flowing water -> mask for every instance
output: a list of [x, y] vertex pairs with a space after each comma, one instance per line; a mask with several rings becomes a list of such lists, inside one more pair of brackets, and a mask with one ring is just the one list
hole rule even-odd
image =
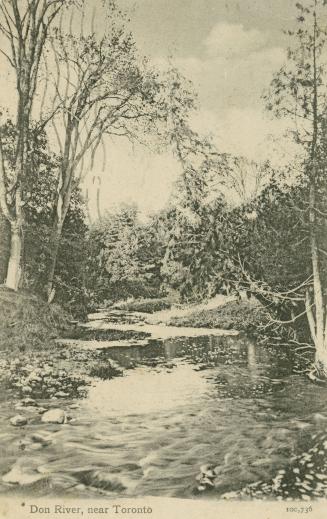
[[[85, 397], [80, 399], [42, 400], [39, 405], [62, 408], [70, 412], [72, 419], [63, 425], [41, 423], [40, 414], [33, 417], [25, 427], [13, 427], [8, 421], [13, 415], [13, 402], [4, 389], [2, 396], [0, 440], [0, 477], [13, 470], [18, 475], [16, 484], [5, 479], [0, 482], [0, 491], [5, 494], [26, 492], [38, 495], [68, 495], [77, 497], [112, 496], [166, 496], [219, 498], [223, 493], [239, 489], [252, 482], [269, 480], [282, 468], [288, 465], [292, 457], [307, 447], [314, 432], [321, 427], [322, 414], [327, 412], [327, 389], [312, 384], [303, 376], [292, 373], [293, 357], [285, 348], [271, 349], [257, 345], [243, 337], [212, 337], [208, 336], [150, 341], [148, 345], [110, 348], [103, 353], [103, 359], [112, 359], [123, 368], [123, 376], [109, 380], [93, 379]], [[216, 467], [217, 474], [214, 490], [199, 492], [196, 478], [205, 463]], [[41, 444], [30, 440], [34, 433], [48, 434], [49, 442]]]

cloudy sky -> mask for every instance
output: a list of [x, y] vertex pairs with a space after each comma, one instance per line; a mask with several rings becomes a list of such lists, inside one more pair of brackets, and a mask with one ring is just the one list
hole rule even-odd
[[[169, 56], [186, 76], [192, 80], [199, 95], [200, 108], [193, 121], [194, 128], [203, 133], [211, 133], [219, 150], [243, 155], [252, 159], [264, 159], [273, 157], [276, 162], [286, 160], [290, 151], [286, 144], [275, 144], [274, 140], [284, 134], [285, 123], [271, 119], [265, 114], [261, 96], [264, 89], [268, 86], [273, 73], [278, 70], [285, 60], [288, 41], [281, 31], [292, 26], [296, 13], [295, 0], [134, 0], [120, 0], [120, 5], [130, 13], [131, 27], [140, 52], [148, 56], [160, 67], [164, 67]], [[124, 201], [138, 203], [142, 211], [151, 211], [164, 206], [169, 196], [172, 184], [179, 172], [178, 165], [173, 157], [168, 154], [157, 156], [139, 147], [132, 147], [124, 142], [114, 144], [108, 141], [106, 152], [107, 157], [105, 169], [100, 166], [101, 160], [96, 161], [94, 169], [88, 176], [87, 185], [91, 186], [101, 178], [102, 191], [101, 204], [103, 209]], [[6, 70], [1, 60], [0, 65], [0, 100], [2, 105], [8, 104], [11, 92], [6, 85]], [[100, 26], [103, 19], [95, 8], [95, 20]], [[93, 9], [101, 0], [89, 0]]]
[[[275, 161], [287, 161], [290, 151], [287, 145], [275, 144], [275, 140], [282, 136], [285, 130], [285, 122], [273, 120], [265, 113], [261, 96], [264, 89], [269, 85], [272, 75], [285, 61], [288, 42], [282, 31], [292, 25], [296, 14], [295, 0], [135, 0], [121, 0], [121, 5], [129, 10], [133, 32], [140, 51], [149, 56], [160, 66], [164, 66], [169, 55], [174, 55], [173, 60], [183, 73], [192, 80], [199, 95], [200, 108], [193, 121], [194, 128], [204, 133], [210, 133], [220, 150], [244, 155], [252, 159], [264, 159], [274, 157]], [[103, 207], [122, 201], [136, 201], [144, 211], [156, 209], [164, 204], [168, 198], [172, 183], [178, 174], [178, 166], [170, 155], [154, 156], [139, 148], [133, 149], [125, 145], [110, 147], [107, 171], [102, 176], [103, 197], [102, 202]]]

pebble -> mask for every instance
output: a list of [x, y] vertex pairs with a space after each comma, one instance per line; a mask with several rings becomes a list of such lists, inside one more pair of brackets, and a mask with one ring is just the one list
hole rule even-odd
[[22, 392], [25, 394], [29, 394], [32, 393], [32, 388], [29, 386], [23, 386], [22, 388]]
[[38, 383], [42, 382], [42, 378], [35, 375], [36, 376], [31, 377], [28, 377], [28, 381], [33, 385], [37, 384]]
[[31, 364], [27, 364], [26, 366], [22, 367], [22, 371], [26, 372], [30, 372], [33, 371], [34, 368], [33, 367]]
[[19, 406], [15, 406], [15, 408], [17, 411], [24, 412], [31, 412], [35, 413], [36, 409], [34, 406], [29, 406], [23, 407], [25, 406], [21, 406], [17, 405]]
[[57, 392], [56, 392], [54, 396], [58, 398], [66, 398], [70, 395], [68, 393], [61, 391]]
[[204, 474], [208, 476], [209, 475], [210, 477], [214, 477], [215, 474], [214, 474], [212, 470], [212, 466], [209, 464], [205, 464], [200, 467], [200, 471]]
[[21, 415], [17, 415], [13, 417], [10, 420], [11, 425], [16, 426], [23, 426], [27, 424], [27, 418]]
[[29, 447], [30, 450], [40, 450], [45, 446], [40, 443], [32, 443], [34, 444], [30, 444]]
[[74, 488], [79, 491], [84, 491], [86, 487], [84, 484], [79, 484], [74, 487]]
[[212, 480], [208, 477], [204, 477], [201, 481], [201, 482], [203, 485], [207, 485], [213, 487], [214, 487], [214, 484]]
[[36, 401], [33, 399], [28, 397], [21, 400], [20, 405], [25, 406], [36, 406], [38, 405]]
[[71, 410], [72, 409], [79, 409], [80, 407], [80, 405], [76, 403], [75, 403], [73, 404], [72, 404], [69, 406]]
[[53, 423], [62, 424], [66, 423], [67, 418], [65, 413], [63, 410], [59, 409], [55, 408], [57, 409], [52, 409], [46, 412], [42, 415], [41, 421], [45, 423]]
[[313, 421], [319, 424], [323, 423], [327, 421], [327, 417], [324, 415], [320, 413], [315, 413], [313, 416]]

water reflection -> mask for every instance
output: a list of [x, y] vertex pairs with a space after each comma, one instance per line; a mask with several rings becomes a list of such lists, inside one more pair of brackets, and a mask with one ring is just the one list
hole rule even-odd
[[90, 414], [96, 413], [98, 420], [113, 413], [121, 415], [130, 414], [144, 414], [174, 409], [178, 412], [177, 408], [202, 397], [208, 389], [208, 381], [188, 365], [179, 365], [178, 369], [157, 371], [139, 368], [122, 378], [117, 378], [111, 381], [102, 381], [93, 386], [90, 390], [85, 409]]
[[[257, 346], [243, 337], [205, 337], [201, 338], [179, 338], [151, 342], [145, 347], [115, 348], [101, 351], [101, 362], [112, 359], [125, 368], [124, 376], [111, 380], [94, 379], [86, 399], [81, 402], [80, 408], [70, 411], [74, 420], [63, 426], [40, 424], [40, 419], [36, 419], [24, 429], [17, 430], [8, 425], [8, 417], [12, 415], [12, 404], [8, 401], [1, 410], [2, 430], [1, 475], [13, 468], [19, 472], [27, 465], [30, 472], [44, 475], [33, 486], [33, 491], [39, 495], [64, 494], [91, 497], [99, 494], [132, 496], [153, 495], [188, 497], [196, 493], [196, 477], [200, 466], [206, 463], [214, 464], [217, 469], [216, 489], [209, 496], [217, 498], [226, 491], [238, 489], [249, 483], [272, 478], [277, 471], [289, 464], [291, 457], [309, 443], [312, 434], [319, 426], [313, 415], [326, 412], [327, 389], [312, 385], [305, 378], [292, 374], [292, 357], [290, 353]], [[53, 438], [49, 446], [39, 449], [36, 457], [30, 438], [32, 432], [39, 432], [41, 428]], [[1, 482], [0, 487], [1, 492], [18, 492], [17, 486]], [[72, 400], [60, 402], [68, 408]], [[20, 447], [23, 442], [25, 446], [23, 453]]]

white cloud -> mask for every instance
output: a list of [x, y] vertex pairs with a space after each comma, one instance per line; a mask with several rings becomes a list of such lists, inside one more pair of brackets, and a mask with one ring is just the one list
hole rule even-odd
[[254, 160], [264, 160], [274, 158], [275, 163], [286, 163], [284, 151], [280, 148], [275, 149], [274, 141], [283, 137], [287, 126], [287, 121], [271, 120], [265, 112], [262, 94], [267, 89], [274, 74], [285, 62], [285, 49], [278, 47], [267, 47], [265, 35], [256, 29], [245, 31], [242, 25], [218, 24], [203, 42], [208, 52], [204, 58], [187, 57], [177, 60], [177, 65], [194, 83], [199, 92], [201, 109], [193, 119], [194, 128], [201, 133], [210, 133], [220, 151], [239, 154]]
[[263, 48], [267, 42], [267, 38], [264, 33], [256, 29], [246, 30], [242, 24], [237, 24], [219, 23], [214, 26], [204, 42], [208, 55], [212, 57], [223, 57], [227, 58], [243, 56]]
[[232, 107], [263, 107], [261, 97], [264, 90], [268, 87], [274, 72], [278, 71], [285, 60], [285, 51], [277, 46], [253, 52], [247, 55], [230, 59], [223, 57], [209, 57], [203, 59], [191, 57], [176, 59], [176, 64], [184, 74], [192, 80], [199, 93], [200, 100], [202, 107], [221, 113]]
[[288, 121], [284, 120], [271, 119], [262, 111], [258, 108], [240, 108], [232, 107], [219, 116], [212, 111], [204, 110], [200, 110], [192, 120], [192, 125], [195, 130], [202, 134], [210, 134], [219, 152], [225, 152], [246, 157], [251, 160], [258, 161], [270, 160], [275, 166], [279, 166], [288, 163], [295, 152], [295, 146], [285, 135], [288, 125]]

